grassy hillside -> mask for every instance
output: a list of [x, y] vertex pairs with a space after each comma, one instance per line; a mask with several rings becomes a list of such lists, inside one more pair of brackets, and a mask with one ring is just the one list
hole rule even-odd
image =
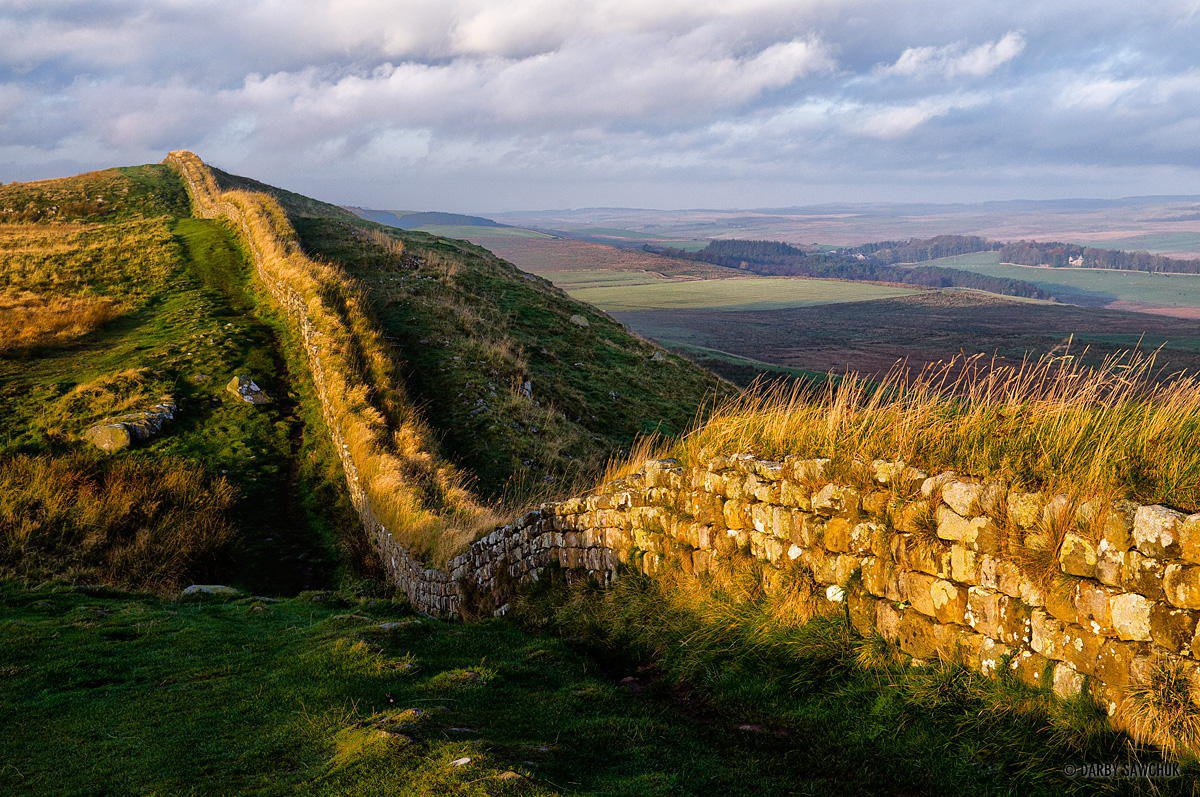
[[[344, 267], [366, 292], [376, 319], [394, 348], [407, 390], [444, 442], [444, 453], [476, 477], [479, 494], [516, 504], [587, 483], [639, 436], [653, 431], [672, 436], [683, 431], [709, 396], [728, 394], [728, 386], [698, 367], [626, 332], [621, 326], [589, 306], [571, 299], [543, 279], [524, 273], [478, 246], [417, 231], [403, 231], [348, 217], [346, 211], [275, 192], [296, 227], [306, 252]], [[273, 188], [218, 173], [218, 179], [231, 186], [246, 185], [273, 192]]]
[[[320, 452], [328, 445], [295, 399], [309, 388], [288, 370], [283, 349], [290, 344], [271, 314], [258, 309], [241, 251], [228, 231], [217, 223], [190, 218], [182, 185], [166, 166], [146, 166], [95, 173], [68, 179], [0, 187], [0, 205], [9, 221], [0, 230], [0, 270], [9, 304], [0, 304], [0, 326], [30, 319], [30, 310], [54, 301], [103, 302], [112, 309], [107, 319], [69, 333], [57, 332], [0, 353], [0, 451], [5, 457], [0, 495], [0, 570], [33, 578], [56, 572], [72, 577], [167, 591], [189, 580], [216, 575], [269, 590], [328, 584], [335, 572], [337, 527], [347, 528]], [[132, 450], [107, 458], [79, 438], [88, 425], [113, 416], [146, 409], [166, 396], [174, 398], [179, 412], [163, 434]], [[277, 400], [272, 406], [252, 407], [226, 393], [225, 383], [236, 373], [252, 374]], [[121, 508], [109, 501], [113, 491], [127, 494]], [[130, 557], [147, 560], [142, 567], [126, 568]]]

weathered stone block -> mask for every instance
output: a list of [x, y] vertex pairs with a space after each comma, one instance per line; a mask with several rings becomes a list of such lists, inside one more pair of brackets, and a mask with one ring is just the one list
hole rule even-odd
[[1124, 555], [1124, 565], [1120, 585], [1123, 589], [1141, 594], [1152, 599], [1158, 600], [1164, 598], [1163, 585], [1165, 573], [1165, 563], [1158, 560], [1144, 555], [1136, 550], [1129, 550]]
[[1031, 632], [1030, 647], [1035, 651], [1050, 659], [1061, 660], [1065, 659], [1064, 648], [1065, 644], [1064, 635], [1064, 624], [1052, 616], [1043, 609], [1034, 609], [1031, 613]]
[[1063, 572], [1069, 575], [1090, 578], [1095, 576], [1098, 559], [1095, 543], [1074, 532], [1067, 532], [1064, 536], [1058, 555], [1059, 565]]
[[915, 610], [929, 617], [934, 617], [936, 613], [932, 594], [933, 586], [937, 579], [927, 574], [914, 571], [909, 571], [901, 576], [901, 589], [905, 599]]
[[810, 492], [807, 487], [789, 480], [780, 483], [780, 503], [786, 506], [794, 507], [805, 510], [811, 509], [811, 497]]
[[1161, 505], [1140, 506], [1135, 513], [1133, 525], [1133, 537], [1135, 545], [1144, 555], [1162, 559], [1180, 555], [1180, 545], [1178, 537], [1178, 529], [1184, 519], [1184, 515]]
[[1150, 612], [1150, 634], [1154, 643], [1172, 653], [1186, 653], [1190, 648], [1197, 629], [1197, 614], [1191, 611], [1173, 607], [1164, 602], [1153, 602]]
[[1187, 516], [1182, 520], [1177, 529], [1177, 533], [1181, 557], [1190, 562], [1200, 564], [1200, 513]]
[[957, 479], [957, 474], [952, 471], [948, 471], [926, 478], [921, 485], [920, 491], [923, 496], [929, 497], [942, 488], [947, 483]]
[[1163, 587], [1166, 598], [1171, 604], [1179, 608], [1192, 609], [1200, 609], [1200, 566], [1192, 565], [1168, 564], [1164, 570]]
[[1067, 699], [1077, 696], [1082, 692], [1085, 681], [1084, 676], [1063, 662], [1059, 662], [1054, 668], [1052, 678], [1052, 691], [1058, 698]]
[[1049, 669], [1050, 660], [1043, 656], [1031, 650], [1022, 648], [1011, 659], [1009, 665], [1021, 682], [1033, 687], [1040, 687], [1046, 680]]
[[888, 491], [882, 490], [872, 490], [862, 494], [861, 499], [861, 504], [863, 512], [874, 517], [880, 517], [886, 514], [887, 507], [891, 499], [891, 495]]
[[1112, 625], [1121, 640], [1132, 641], [1150, 641], [1152, 637], [1151, 628], [1152, 628], [1151, 617], [1153, 602], [1138, 593], [1123, 593], [1112, 597], [1109, 603]]
[[1007, 508], [1008, 519], [1021, 528], [1027, 529], [1036, 525], [1041, 516], [1043, 504], [1043, 496], [1039, 493], [1013, 492], [1008, 495]]
[[1063, 659], [1071, 665], [1077, 671], [1090, 674], [1093, 670], [1100, 650], [1107, 640], [1104, 636], [1097, 634], [1078, 624], [1066, 624], [1063, 633]]
[[1111, 611], [1111, 599], [1119, 593], [1115, 590], [1092, 581], [1084, 580], [1078, 583], [1075, 602], [1079, 617], [1079, 623], [1098, 634], [1109, 636], [1115, 635]]
[[1095, 578], [1102, 583], [1112, 587], [1120, 586], [1124, 571], [1124, 553], [1110, 546], [1107, 540], [1101, 538], [1097, 547], [1097, 562], [1095, 572]]
[[983, 488], [981, 484], [956, 480], [949, 481], [942, 485], [941, 497], [944, 502], [960, 516], [974, 516], [980, 514], [979, 500], [982, 494]]
[[969, 587], [967, 597], [967, 610], [964, 617], [965, 623], [977, 631], [991, 638], [999, 638], [1003, 611], [1002, 602], [1012, 599], [999, 593], [980, 587]]
[[1011, 647], [1003, 642], [999, 642], [989, 637], [984, 637], [980, 651], [980, 671], [987, 675], [992, 676], [999, 672], [1006, 658], [1010, 656], [1012, 651]]
[[936, 579], [931, 587], [931, 595], [935, 616], [939, 621], [944, 623], [965, 624], [965, 615], [967, 607], [967, 590], [953, 582], [942, 579]]
[[1000, 534], [999, 529], [991, 519], [985, 516], [966, 518], [948, 507], [944, 506], [937, 510], [937, 536], [943, 539], [960, 543], [974, 550], [993, 553], [999, 549]]
[[957, 651], [958, 632], [954, 626], [941, 625], [931, 618], [910, 610], [903, 613], [897, 628], [897, 642], [900, 648], [911, 656], [923, 659], [952, 659]]
[[827, 484], [813, 494], [811, 501], [812, 510], [821, 514], [830, 515], [838, 513], [857, 511], [860, 507], [860, 497], [858, 491], [851, 487], [832, 484]]
[[833, 517], [825, 524], [824, 545], [828, 550], [839, 552], [848, 552], [851, 548], [851, 538], [853, 530], [853, 524], [848, 520], [842, 517]]
[[1093, 671], [1095, 677], [1110, 686], [1123, 690], [1129, 683], [1131, 665], [1135, 652], [1134, 646], [1128, 643], [1109, 639], [1101, 648], [1096, 658], [1096, 664]]
[[979, 554], [959, 544], [950, 546], [951, 576], [955, 581], [969, 585], [974, 584], [978, 581], [978, 572], [979, 568], [977, 557], [986, 555]]

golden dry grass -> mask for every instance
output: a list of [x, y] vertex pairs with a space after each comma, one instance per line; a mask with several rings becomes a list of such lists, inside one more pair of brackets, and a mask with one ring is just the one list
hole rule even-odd
[[383, 341], [360, 290], [338, 266], [309, 258], [301, 249], [296, 233], [279, 202], [265, 193], [220, 190], [211, 171], [191, 152], [172, 152], [166, 161], [183, 176], [197, 216], [229, 218], [241, 232], [260, 275], [273, 293], [298, 297], [311, 332], [308, 340], [312, 377], [322, 395], [327, 422], [343, 443], [374, 513], [396, 538], [418, 556], [440, 565], [498, 522], [496, 511], [477, 502], [466, 486], [466, 478], [436, 455], [433, 435], [403, 390], [394, 355]]
[[0, 353], [16, 351], [67, 342], [88, 334], [119, 315], [121, 311], [118, 302], [108, 297], [84, 296], [53, 296], [28, 292], [0, 293]]
[[901, 366], [877, 383], [853, 374], [819, 388], [802, 385], [759, 387], [715, 409], [705, 422], [674, 445], [660, 447], [657, 453], [699, 463], [717, 455], [748, 452], [767, 457], [830, 457], [843, 474], [854, 470], [856, 463], [899, 459], [931, 472], [952, 469], [965, 474], [1004, 478], [1017, 487], [1051, 490], [1077, 496], [1124, 496], [1147, 503], [1160, 502], [1191, 510], [1200, 509], [1200, 448], [1194, 444], [1200, 429], [1200, 381], [1192, 374], [1159, 379], [1153, 354], [1125, 353], [1090, 368], [1071, 355], [1034, 357], [1015, 365], [1000, 365], [979, 357], [956, 358], [911, 375]]
[[174, 591], [188, 579], [199, 575], [235, 533], [226, 516], [235, 499], [235, 489], [224, 478], [208, 478], [200, 467], [179, 461], [134, 459], [96, 460], [79, 454], [61, 457], [17, 455], [0, 462], [0, 571], [31, 579], [53, 576], [81, 582], [98, 582], [120, 587], [167, 592]]

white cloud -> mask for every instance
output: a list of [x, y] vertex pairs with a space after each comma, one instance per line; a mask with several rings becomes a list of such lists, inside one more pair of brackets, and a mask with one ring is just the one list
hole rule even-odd
[[907, 48], [894, 63], [876, 70], [879, 75], [922, 78], [936, 76], [948, 78], [965, 77], [982, 77], [990, 74], [1002, 65], [1014, 59], [1024, 51], [1026, 44], [1024, 36], [1019, 32], [1011, 31], [995, 41], [969, 48], [962, 42], [939, 47], [927, 46]]

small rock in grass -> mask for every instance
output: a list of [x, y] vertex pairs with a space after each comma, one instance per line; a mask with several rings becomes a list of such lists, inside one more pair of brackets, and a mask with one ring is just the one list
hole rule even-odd
[[181, 598], [208, 598], [212, 597], [227, 598], [237, 597], [242, 594], [238, 589], [229, 586], [212, 584], [208, 585], [194, 584], [185, 588], [180, 595]]
[[464, 757], [453, 760], [450, 765], [458, 767], [465, 766], [471, 763], [472, 759], [469, 757]]
[[272, 399], [251, 377], [242, 375], [235, 375], [226, 386], [227, 390], [247, 403], [258, 405], [271, 403]]

